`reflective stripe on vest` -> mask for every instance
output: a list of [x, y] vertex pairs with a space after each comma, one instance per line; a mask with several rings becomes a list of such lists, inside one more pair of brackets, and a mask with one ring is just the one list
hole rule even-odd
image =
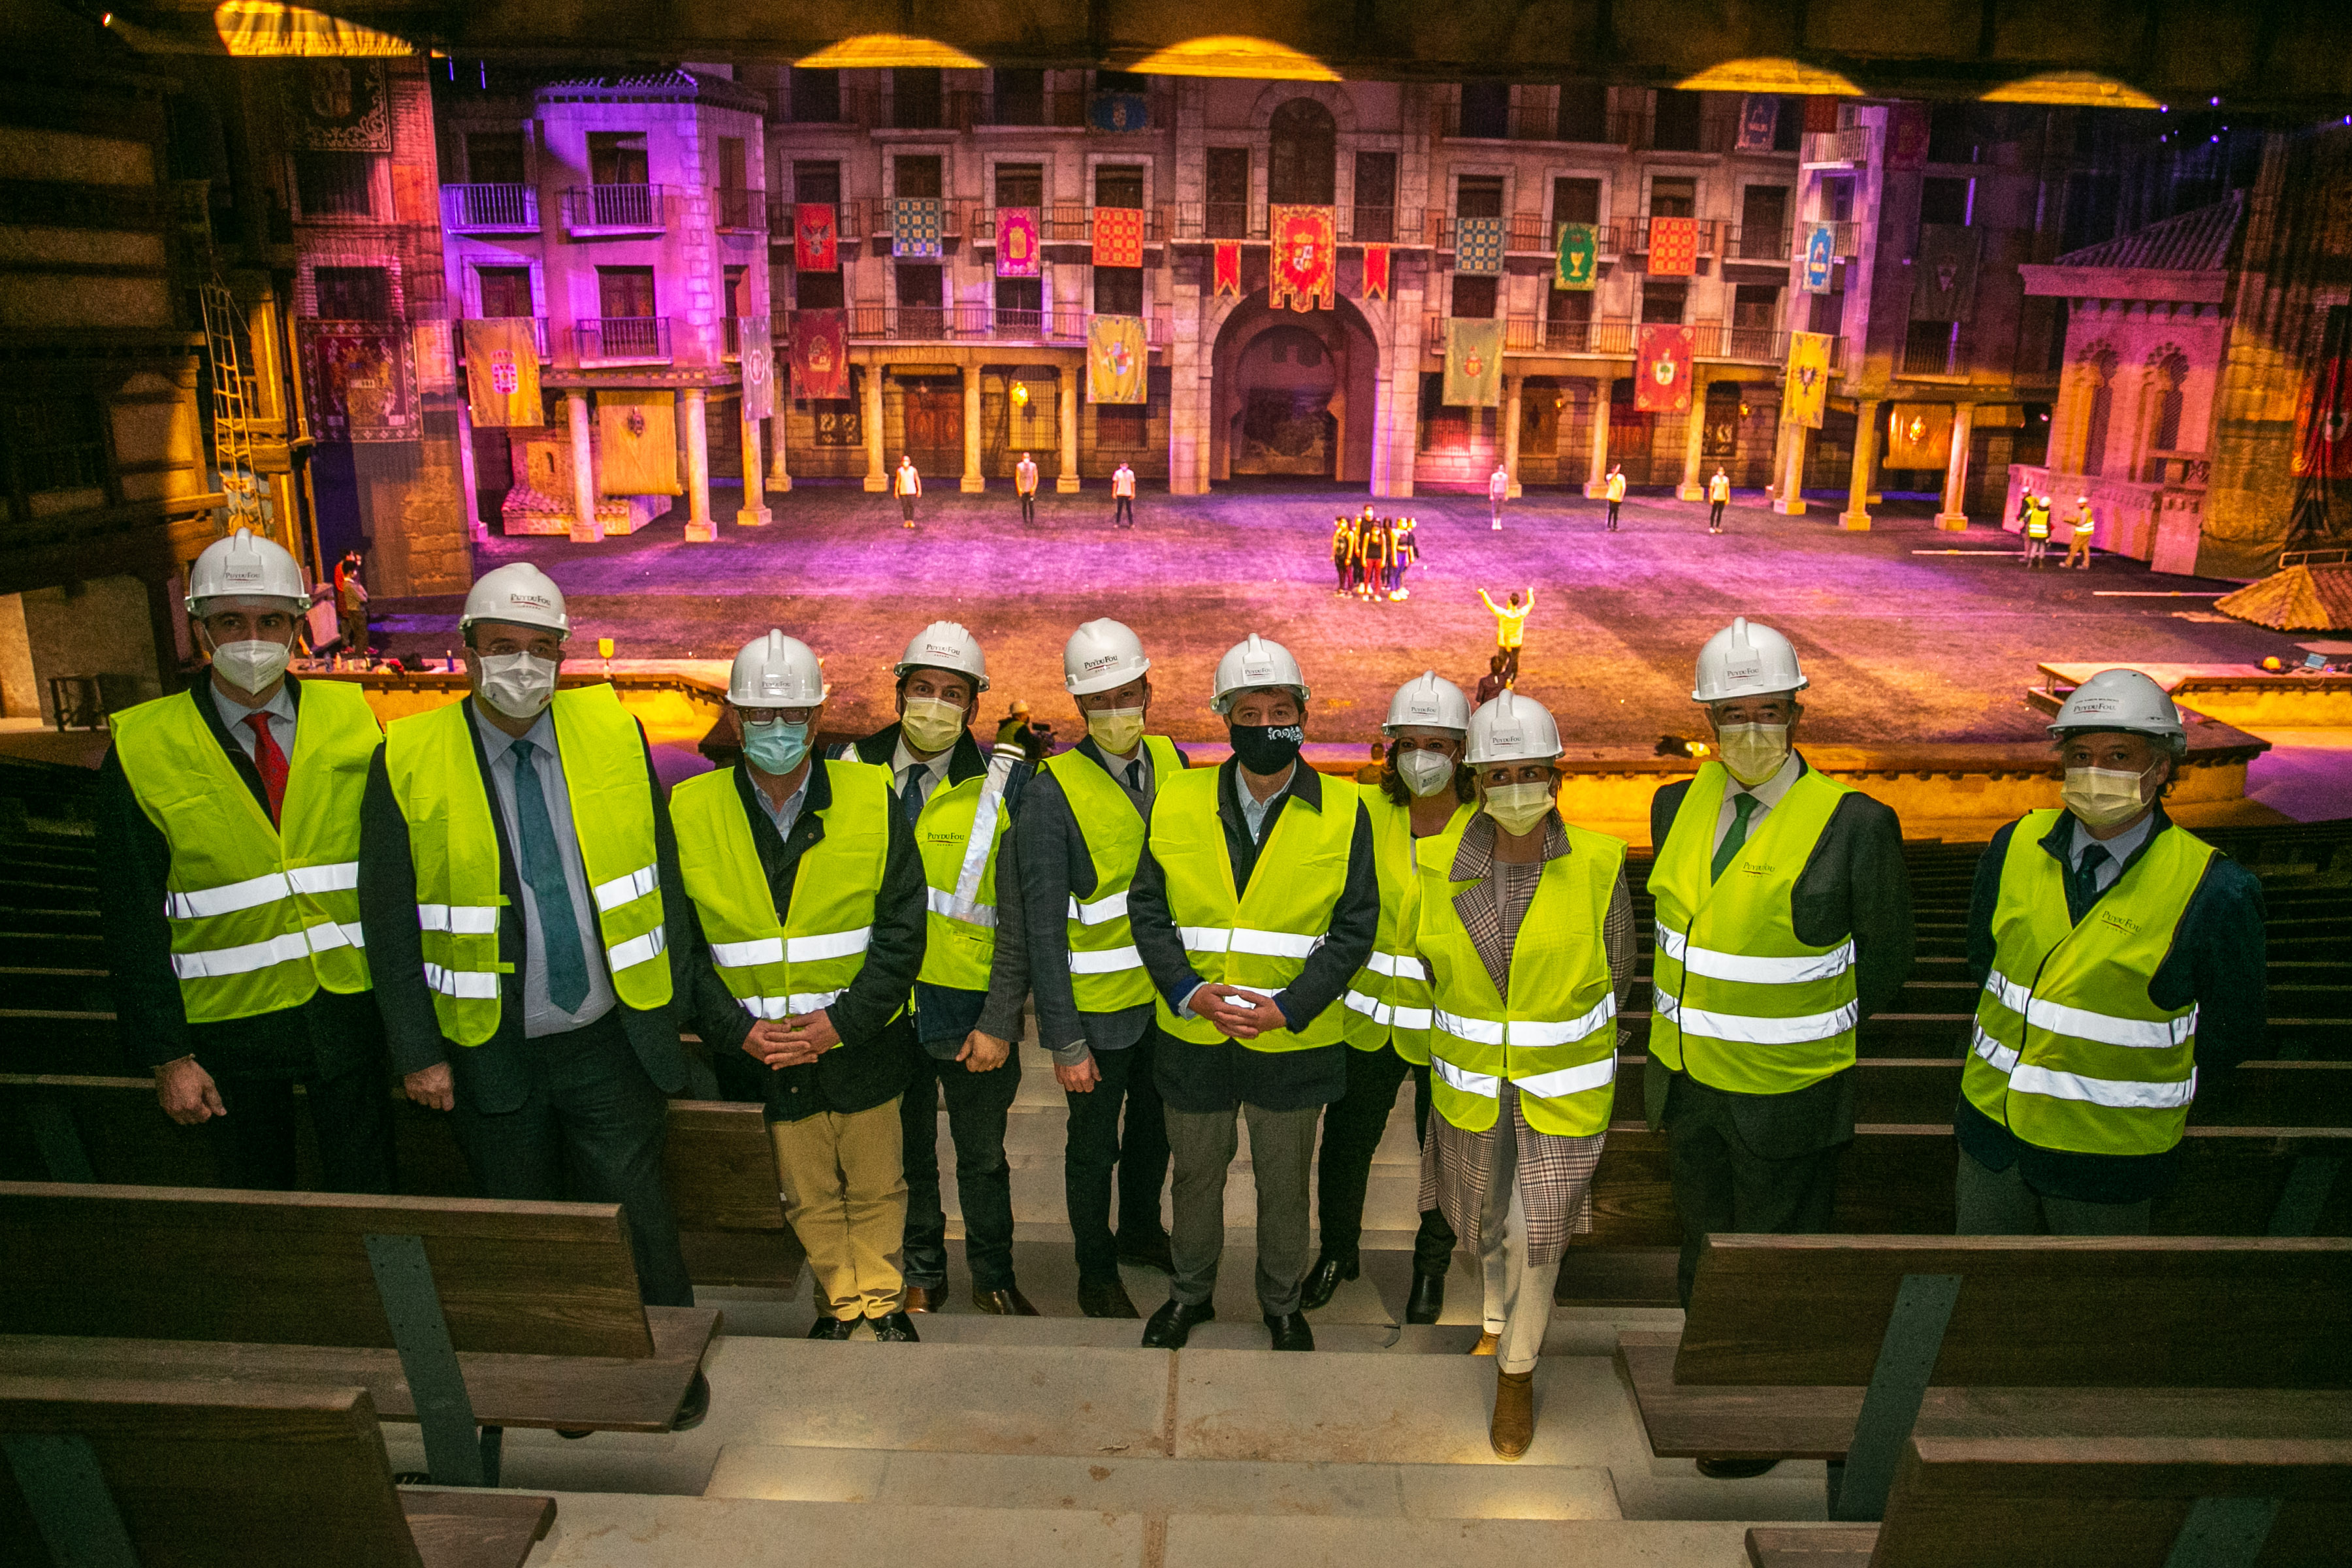
[[[1093, 893], [1085, 903], [1070, 898], [1066, 931], [1074, 1004], [1081, 1013], [1112, 1012], [1150, 1002], [1155, 993], [1132, 939], [1127, 907], [1128, 894], [1146, 840], [1146, 822], [1125, 787], [1088, 757], [1074, 749], [1049, 758], [1043, 766], [1061, 787], [1096, 874]], [[1172, 743], [1160, 736], [1145, 736], [1142, 745], [1150, 758], [1154, 797], [1185, 768]]]
[[2174, 1011], [2157, 1008], [2147, 993], [2157, 969], [2173, 949], [2189, 902], [2217, 852], [2179, 826], [2167, 826], [2075, 925], [2067, 912], [2063, 866], [2041, 843], [2063, 820], [2055, 809], [2031, 812], [2012, 828], [1993, 915], [1994, 963], [1979, 999], [1962, 1089], [1974, 1107], [2036, 1146], [2077, 1153], [2138, 1155], [2164, 1152], [2178, 1144], [2195, 1090], [2196, 1004]]
[[1614, 1098], [1616, 1004], [1601, 929], [1622, 868], [1626, 845], [1621, 841], [1567, 825], [1570, 852], [1547, 862], [1512, 945], [1507, 1004], [1496, 988], [1454, 905], [1454, 897], [1473, 884], [1454, 883], [1450, 873], [1459, 843], [1444, 835], [1422, 841], [1415, 851], [1419, 891], [1414, 944], [1431, 968], [1434, 1002], [1429, 1035], [1433, 1106], [1452, 1125], [1479, 1133], [1496, 1124], [1503, 1081], [1517, 1085], [1526, 1119], [1538, 1132], [1584, 1136], [1605, 1130]]
[[320, 988], [350, 995], [371, 988], [356, 894], [359, 822], [367, 771], [383, 737], [361, 688], [349, 683], [322, 680], [301, 684], [296, 699], [298, 718], [278, 824], [273, 824], [187, 692], [137, 706], [110, 718], [117, 755], [140, 810], [164, 836], [169, 853], [163, 909], [183, 1007], [190, 1022], [211, 1022], [269, 1013], [301, 1005]]
[[876, 904], [887, 864], [891, 796], [888, 768], [861, 761], [813, 761], [825, 769], [832, 800], [819, 813], [823, 833], [797, 862], [787, 918], [780, 925], [734, 769], [700, 775], [677, 786], [670, 806], [685, 884], [703, 925], [714, 967], [729, 991], [753, 1018], [772, 1019], [816, 1012], [836, 1000], [860, 972], [871, 942]]
[[[1351, 1046], [1372, 1051], [1390, 1045], [1408, 1062], [1424, 1066], [1429, 1061], [1428, 1031], [1432, 1019], [1427, 978], [1417, 957], [1405, 951], [1416, 914], [1416, 882], [1411, 807], [1391, 801], [1377, 783], [1359, 786], [1371, 824], [1381, 907], [1373, 954], [1351, 981], [1346, 997], [1345, 1035]], [[1448, 823], [1434, 836], [1454, 846], [1476, 810], [1472, 803], [1457, 802]]]
[[918, 978], [925, 983], [965, 990], [987, 990], [994, 950], [995, 877], [1000, 846], [1011, 821], [1003, 809], [1003, 788], [1019, 754], [1012, 749], [995, 752], [984, 774], [935, 787], [918, 817], [916, 835], [927, 885], [927, 931], [923, 960]]
[[1720, 762], [1703, 764], [1675, 815], [1648, 881], [1656, 906], [1650, 1051], [1665, 1065], [1724, 1092], [1768, 1094], [1795, 1092], [1852, 1065], [1858, 1017], [1854, 943], [1850, 934], [1827, 946], [1808, 945], [1794, 933], [1792, 903], [1795, 884], [1849, 789], [1808, 768], [1795, 779], [1717, 878], [1712, 873], [1717, 825], [1730, 777]]
[[[499, 940], [505, 908], [491, 786], [477, 758], [467, 699], [394, 721], [386, 731], [386, 772], [409, 831], [425, 975], [443, 1034], [459, 1046], [479, 1046], [496, 1035], [503, 1005]], [[673, 995], [669, 965], [656, 962], [667, 948], [656, 858], [654, 807], [642, 735], [609, 685], [560, 689], [550, 710], [574, 833], [609, 975], [619, 1000], [640, 1012], [667, 1007]]]
[[[1323, 779], [1319, 811], [1295, 796], [1285, 801], [1266, 831], [1250, 885], [1237, 894], [1219, 808], [1221, 768], [1183, 772], [1161, 786], [1149, 826], [1150, 848], [1165, 876], [1169, 908], [1197, 975], [1205, 982], [1244, 987], [1273, 997], [1298, 976], [1307, 957], [1323, 942], [1346, 881], [1360, 795], [1347, 780]], [[1276, 1053], [1339, 1043], [1346, 1009], [1335, 1002], [1298, 1030], [1275, 1029], [1243, 1042], [1247, 1049]], [[1227, 1039], [1204, 1019], [1181, 1019], [1155, 990], [1154, 1006], [1161, 1030], [1189, 1042], [1215, 1044]]]

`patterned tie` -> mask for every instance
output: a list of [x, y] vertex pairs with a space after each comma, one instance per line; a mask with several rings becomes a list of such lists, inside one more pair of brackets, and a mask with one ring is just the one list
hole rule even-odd
[[1718, 880], [1746, 841], [1750, 817], [1759, 802], [1753, 795], [1742, 792], [1733, 796], [1734, 819], [1714, 855], [1711, 870], [1711, 881]]
[[899, 794], [898, 802], [903, 819], [910, 829], [916, 826], [923, 808], [923, 801], [916, 782], [924, 769], [920, 763], [909, 763], [901, 772], [898, 782]]
[[254, 713], [243, 721], [253, 730], [256, 739], [253, 758], [265, 788], [273, 824], [279, 821], [289, 774], [288, 759], [271, 732], [268, 713]]
[[551, 821], [533, 760], [536, 749], [530, 742], [520, 739], [513, 744], [514, 783], [523, 876], [530, 887], [540, 919], [549, 1000], [564, 1013], [575, 1012], [589, 992], [588, 970]]

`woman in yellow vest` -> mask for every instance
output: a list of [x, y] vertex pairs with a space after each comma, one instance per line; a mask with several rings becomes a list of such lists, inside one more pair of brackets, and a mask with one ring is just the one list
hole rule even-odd
[[[1327, 1306], [1341, 1282], [1360, 1276], [1360, 1244], [1370, 1167], [1402, 1083], [1410, 1072], [1415, 1085], [1414, 1128], [1417, 1144], [1426, 1142], [1430, 1099], [1428, 1056], [1429, 995], [1426, 977], [1412, 953], [1411, 933], [1402, 925], [1414, 883], [1414, 849], [1422, 841], [1458, 837], [1474, 815], [1475, 788], [1463, 757], [1470, 706], [1459, 688], [1427, 671], [1396, 691], [1382, 728], [1390, 742], [1376, 782], [1361, 786], [1372, 829], [1381, 892], [1380, 925], [1370, 962], [1354, 977], [1343, 999], [1348, 1055], [1346, 1092], [1326, 1113], [1318, 1165], [1319, 1252], [1301, 1294], [1303, 1311]], [[1406, 1321], [1429, 1324], [1438, 1321], [1456, 1237], [1434, 1204], [1421, 1211]]]
[[2024, 497], [2022, 505], [2023, 559], [2028, 569], [2038, 568], [2044, 559], [2052, 530], [2050, 497], [2028, 491]]
[[1458, 836], [1432, 836], [1415, 847], [1414, 945], [1431, 977], [1432, 1158], [1424, 1160], [1424, 1191], [1482, 1261], [1485, 1329], [1474, 1353], [1497, 1356], [1497, 1385], [1489, 1443], [1501, 1458], [1521, 1458], [1534, 1437], [1532, 1375], [1550, 1313], [1557, 1270], [1571, 1234], [1591, 1229], [1591, 1184], [1614, 1100], [1616, 1017], [1633, 980], [1635, 943], [1622, 841], [1563, 823], [1556, 809], [1559, 737], [1551, 716], [1533, 700], [1508, 691], [1471, 715], [1467, 750], [1481, 809]]
[[921, 862], [882, 768], [811, 756], [828, 690], [814, 653], [800, 642], [773, 630], [738, 651], [728, 693], [742, 739], [739, 763], [682, 782], [671, 799], [684, 883], [708, 959], [694, 975], [693, 1016], [731, 1092], [740, 1092], [747, 1065], [764, 1104], [788, 1217], [808, 1254], [821, 1308], [809, 1337], [844, 1341], [865, 1321], [883, 1342], [913, 1343], [919, 1336], [905, 1309], [901, 1258], [907, 1211], [899, 1103], [918, 1049], [907, 1000], [924, 954]]
[[2034, 811], [1998, 831], [1978, 865], [1968, 927], [1969, 974], [1982, 988], [1955, 1123], [1958, 1141], [1958, 1228], [1961, 1234], [2147, 1235], [2153, 1202], [2175, 1179], [2177, 1149], [2193, 1097], [2242, 1061], [2263, 1054], [2266, 1019], [2266, 953], [2262, 888], [2252, 873], [2170, 821], [2162, 804], [2188, 746], [2174, 703], [2147, 674], [2119, 668], [2095, 674], [2071, 695], [2051, 726], [2065, 768], [2060, 807]]
[[113, 715], [113, 745], [100, 769], [98, 876], [113, 1005], [139, 1064], [152, 1069], [160, 1103], [175, 1123], [205, 1125], [224, 1186], [289, 1190], [295, 1185], [296, 1082], [302, 1082], [328, 1189], [389, 1194], [394, 1186], [386, 1049], [360, 931], [356, 888], [362, 794], [382, 733], [356, 685], [301, 682], [284, 672], [310, 597], [298, 563], [284, 548], [243, 529], [205, 548], [192, 568], [186, 606], [210, 670], [193, 688]]

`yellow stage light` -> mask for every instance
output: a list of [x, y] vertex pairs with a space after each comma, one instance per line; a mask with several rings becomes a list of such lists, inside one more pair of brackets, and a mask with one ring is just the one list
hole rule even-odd
[[2088, 72], [2045, 72], [2001, 86], [1983, 94], [1982, 101], [2145, 110], [2158, 109], [2158, 100], [2140, 89], [2109, 77]]
[[1030, 401], [1030, 392], [1024, 382], [1015, 381], [1010, 393], [1013, 403], [1018, 408], [1025, 408]]
[[1289, 80], [1338, 81], [1339, 74], [1312, 56], [1276, 41], [1244, 36], [1218, 35], [1193, 38], [1156, 51], [1131, 66], [1133, 71], [1148, 74]]
[[1811, 67], [1795, 59], [1766, 57], [1722, 62], [1677, 83], [1681, 89], [1810, 95], [1862, 96], [1862, 89], [1840, 73]]
[[939, 40], [908, 35], [870, 34], [845, 38], [793, 63], [807, 68], [983, 68], [986, 62]]
[[264, 0], [226, 0], [214, 11], [215, 28], [228, 55], [243, 57], [406, 57], [417, 53], [415, 47], [396, 36], [308, 8]]

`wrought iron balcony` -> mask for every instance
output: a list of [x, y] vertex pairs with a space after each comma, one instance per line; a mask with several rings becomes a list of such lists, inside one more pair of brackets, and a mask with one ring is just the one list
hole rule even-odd
[[764, 191], [720, 186], [712, 193], [713, 226], [719, 232], [754, 233], [766, 231], [768, 222]]
[[594, 184], [570, 188], [564, 194], [564, 216], [567, 232], [577, 235], [663, 232], [667, 228], [668, 187], [650, 184]]
[[444, 226], [450, 233], [538, 233], [540, 226], [538, 192], [534, 186], [519, 183], [446, 184], [442, 188]]
[[581, 319], [575, 322], [573, 335], [578, 362], [582, 365], [667, 364], [672, 361], [671, 320], [661, 317]]

